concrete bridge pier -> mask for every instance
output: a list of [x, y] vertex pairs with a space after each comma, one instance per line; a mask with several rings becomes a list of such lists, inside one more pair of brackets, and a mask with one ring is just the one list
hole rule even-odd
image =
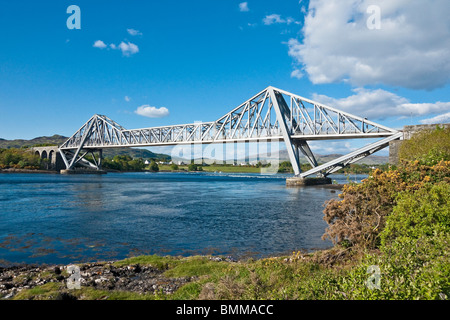
[[331, 178], [323, 177], [313, 177], [309, 178], [309, 177], [304, 178], [300, 177], [293, 177], [291, 178], [287, 178], [286, 181], [286, 186], [291, 187], [309, 186], [318, 185], [323, 185], [332, 184], [332, 180]]
[[75, 174], [107, 174], [107, 172], [103, 170], [98, 170], [80, 169], [62, 169], [61, 171], [60, 169], [60, 174], [64, 174], [68, 175]]

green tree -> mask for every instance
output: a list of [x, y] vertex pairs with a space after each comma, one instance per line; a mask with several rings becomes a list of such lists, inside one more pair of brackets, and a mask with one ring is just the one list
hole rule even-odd
[[159, 167], [157, 163], [153, 160], [152, 160], [149, 167], [150, 171], [154, 172], [158, 172], [159, 171]]
[[198, 165], [194, 163], [192, 163], [188, 166], [188, 170], [191, 171], [203, 171], [203, 169], [201, 165]]
[[142, 171], [145, 167], [144, 161], [140, 158], [136, 159], [134, 159], [130, 161], [128, 161], [128, 164], [129, 170], [136, 171]]
[[292, 172], [293, 170], [292, 165], [290, 161], [284, 161], [280, 163], [279, 166], [278, 172], [281, 173], [288, 172]]
[[40, 168], [45, 169], [45, 164], [43, 160], [38, 156], [26, 149], [8, 148], [10, 149], [0, 149], [0, 168], [15, 168], [38, 169]]

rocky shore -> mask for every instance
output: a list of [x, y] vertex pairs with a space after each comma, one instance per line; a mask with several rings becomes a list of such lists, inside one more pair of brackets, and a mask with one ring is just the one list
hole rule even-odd
[[[139, 264], [116, 267], [113, 262], [105, 262], [101, 263], [94, 263], [79, 265], [81, 278], [79, 280], [82, 287], [89, 287], [106, 291], [117, 290], [140, 293], [159, 293], [170, 294], [174, 292], [183, 285], [196, 279], [194, 277], [172, 278], [168, 278], [163, 275], [164, 270], [158, 269], [151, 266], [140, 266]], [[68, 270], [68, 266], [13, 266], [15, 267], [0, 268], [0, 299], [12, 299], [23, 290], [30, 289], [50, 283], [53, 283], [62, 287], [57, 296], [48, 298], [59, 300], [74, 300], [78, 298], [72, 294], [74, 289], [69, 290], [67, 286], [67, 282], [70, 276]], [[106, 295], [104, 299], [109, 298]]]

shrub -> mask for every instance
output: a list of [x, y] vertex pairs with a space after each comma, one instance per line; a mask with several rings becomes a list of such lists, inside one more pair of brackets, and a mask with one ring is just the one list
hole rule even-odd
[[[450, 295], [450, 257], [449, 253], [450, 235], [441, 233], [431, 237], [409, 238], [399, 238], [395, 240], [388, 246], [382, 248], [380, 253], [367, 254], [362, 261], [352, 268], [341, 272], [339, 276], [330, 273], [330, 280], [326, 281], [322, 287], [325, 292], [332, 292], [332, 295], [325, 298], [336, 299], [341, 299], [344, 294], [346, 299], [369, 300], [375, 299], [388, 300], [392, 299], [401, 300], [449, 299]], [[379, 288], [369, 288], [367, 284], [370, 276], [367, 269], [371, 266], [379, 267]]]
[[403, 141], [400, 147], [399, 153], [400, 159], [411, 161], [417, 160], [422, 164], [433, 165], [442, 160], [446, 161], [450, 161], [450, 127], [444, 128], [437, 126], [436, 130], [431, 131], [425, 130], [416, 133], [408, 140]]
[[432, 236], [437, 233], [450, 233], [450, 185], [446, 183], [442, 183], [434, 185], [429, 185], [414, 192], [404, 192], [400, 194], [397, 200], [397, 205], [393, 208], [393, 212], [387, 217], [385, 229], [381, 233], [381, 240], [383, 245], [386, 245], [399, 237], [410, 238], [416, 239], [423, 236]]
[[374, 170], [369, 177], [358, 184], [351, 183], [344, 186], [343, 191], [339, 196], [342, 200], [333, 199], [328, 202], [324, 211], [324, 220], [329, 224], [322, 239], [331, 239], [335, 244], [345, 242], [351, 245], [370, 249], [377, 248], [380, 244], [380, 232], [384, 229], [386, 218], [392, 211], [397, 202], [397, 196], [401, 191], [413, 192], [422, 188], [426, 185], [441, 183], [450, 183], [450, 161], [441, 161], [433, 166], [423, 165], [418, 160], [411, 162], [405, 162], [395, 170], [382, 171], [378, 169]]

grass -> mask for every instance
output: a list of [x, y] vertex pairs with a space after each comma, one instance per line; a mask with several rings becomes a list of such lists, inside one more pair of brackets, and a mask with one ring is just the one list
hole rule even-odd
[[[208, 299], [219, 300], [290, 300], [395, 299], [435, 299], [443, 289], [441, 284], [435, 285], [430, 295], [420, 294], [420, 290], [429, 291], [430, 281], [418, 281], [408, 278], [407, 274], [399, 273], [396, 266], [392, 266], [377, 252], [356, 252], [340, 247], [308, 253], [294, 252], [288, 256], [268, 258], [235, 262], [215, 261], [208, 256], [177, 257], [145, 256], [135, 257], [115, 262], [116, 267], [137, 264], [150, 265], [163, 271], [163, 275], [168, 278], [192, 277], [190, 281], [171, 294], [160, 292], [142, 294], [134, 292], [100, 290], [93, 287], [82, 286], [80, 290], [68, 290], [63, 282], [49, 283], [22, 291], [13, 298], [19, 300], [25, 299], [44, 300], [56, 299], [65, 293], [82, 300], [202, 300]], [[369, 265], [380, 265], [382, 272], [381, 290], [370, 290], [367, 285], [368, 276], [367, 269]], [[409, 293], [412, 286], [417, 286], [416, 292]], [[445, 269], [440, 277], [445, 280], [442, 276], [448, 273]], [[448, 290], [444, 289], [443, 294], [449, 296]], [[428, 276], [427, 272], [422, 272], [422, 276]]]
[[310, 275], [321, 269], [310, 262], [300, 264], [295, 256], [281, 257], [235, 262], [215, 261], [206, 256], [176, 257], [151, 255], [134, 257], [115, 262], [114, 266], [139, 265], [150, 265], [163, 271], [163, 275], [168, 278], [191, 277], [192, 281], [184, 285], [173, 294], [155, 293], [141, 294], [133, 292], [119, 291], [107, 291], [83, 286], [78, 290], [68, 290], [63, 282], [49, 283], [22, 291], [13, 298], [19, 300], [48, 300], [55, 299], [62, 294], [67, 293], [79, 299], [88, 300], [106, 299], [111, 300], [167, 300], [226, 299], [295, 299], [300, 297], [298, 286], [304, 281], [309, 281]]
[[180, 260], [174, 257], [165, 257], [154, 255], [150, 255], [148, 256], [140, 256], [128, 258], [120, 261], [115, 262], [113, 265], [117, 267], [121, 267], [123, 266], [140, 264], [141, 265], [151, 266], [160, 270], [165, 270], [178, 264]]

